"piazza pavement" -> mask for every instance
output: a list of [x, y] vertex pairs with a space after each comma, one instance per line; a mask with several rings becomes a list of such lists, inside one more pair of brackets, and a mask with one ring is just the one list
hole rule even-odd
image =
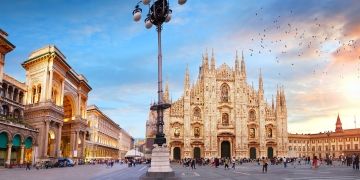
[[[267, 173], [262, 173], [261, 167], [255, 163], [248, 163], [241, 165], [237, 165], [235, 169], [225, 170], [222, 165], [218, 168], [207, 166], [198, 166], [193, 170], [188, 167], [184, 167], [178, 164], [172, 164], [172, 167], [181, 179], [198, 180], [259, 180], [305, 180], [309, 179], [314, 180], [360, 180], [360, 171], [353, 170], [351, 167], [337, 165], [331, 166], [321, 166], [317, 169], [311, 169], [309, 165], [289, 165], [286, 169], [281, 165], [270, 165]], [[108, 168], [104, 165], [80, 165], [73, 167], [62, 168], [44, 169], [37, 170], [33, 168], [29, 171], [27, 171], [23, 168], [5, 169], [0, 169], [0, 179], [21, 180], [73, 180], [117, 180], [121, 179], [128, 180], [136, 180], [147, 171], [149, 165], [138, 165], [134, 167], [129, 167], [125, 164], [115, 164], [112, 168]]]

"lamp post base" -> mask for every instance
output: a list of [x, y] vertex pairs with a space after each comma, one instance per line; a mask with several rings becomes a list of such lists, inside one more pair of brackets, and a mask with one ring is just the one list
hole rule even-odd
[[156, 145], [158, 144], [154, 144], [154, 148], [155, 147], [152, 151], [151, 166], [145, 174], [140, 177], [140, 180], [163, 180], [167, 179], [176, 180], [181, 179], [180, 177], [176, 177], [174, 172], [170, 166], [169, 156], [169, 152], [167, 146], [166, 148], [166, 143], [161, 146]]

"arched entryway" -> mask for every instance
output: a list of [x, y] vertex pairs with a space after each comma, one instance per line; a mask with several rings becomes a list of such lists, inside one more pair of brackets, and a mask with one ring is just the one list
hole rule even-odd
[[[74, 117], [76, 114], [76, 106], [74, 98], [75, 97], [70, 94], [66, 94], [63, 99], [64, 117], [64, 124], [62, 128], [62, 132], [71, 131], [71, 124], [69, 123], [73, 123]], [[62, 133], [60, 139], [61, 137], [61, 141], [60, 150], [63, 157], [72, 157], [75, 149], [76, 150], [78, 149], [74, 147], [78, 145], [75, 132], [72, 132], [68, 133]]]
[[16, 134], [13, 138], [12, 143], [11, 158], [10, 160], [11, 164], [18, 164], [20, 161], [20, 154], [21, 148], [20, 150], [21, 142], [21, 136], [18, 134]]
[[6, 132], [5, 132], [1, 132], [0, 135], [0, 166], [5, 166], [6, 157], [7, 153], [8, 135]]
[[255, 147], [251, 147], [250, 150], [250, 159], [256, 159], [256, 148]]
[[230, 142], [228, 141], [223, 141], [221, 144], [221, 158], [231, 158], [231, 153]]
[[267, 157], [269, 158], [273, 158], [273, 148], [272, 147], [268, 147], [267, 152]]
[[173, 152], [173, 159], [176, 160], [180, 160], [181, 158], [181, 154], [180, 147], [174, 147]]
[[48, 149], [47, 147], [48, 152], [47, 153], [48, 157], [55, 157], [55, 151], [56, 139], [55, 132], [53, 130], [49, 130], [48, 137]]
[[201, 151], [199, 147], [195, 147], [193, 150], [193, 157], [197, 159], [197, 158], [201, 158]]
[[24, 152], [24, 162], [31, 162], [32, 160], [32, 149], [33, 141], [32, 137], [28, 137], [24, 142], [25, 147]]

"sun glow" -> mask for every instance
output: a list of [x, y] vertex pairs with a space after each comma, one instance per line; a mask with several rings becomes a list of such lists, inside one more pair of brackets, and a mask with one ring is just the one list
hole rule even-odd
[[360, 100], [360, 80], [354, 79], [346, 79], [343, 84], [343, 87], [342, 87], [344, 95], [351, 101], [356, 101]]

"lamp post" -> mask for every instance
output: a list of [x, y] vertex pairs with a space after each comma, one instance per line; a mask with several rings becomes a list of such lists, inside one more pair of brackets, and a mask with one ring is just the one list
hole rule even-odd
[[[169, 6], [169, 0], [153, 0], [151, 3], [151, 0], [143, 0], [138, 2], [133, 12], [133, 17], [134, 21], [139, 21], [141, 18], [142, 8], [141, 10], [140, 5], [141, 1], [145, 5], [149, 6], [149, 10], [144, 22], [145, 22], [145, 28], [150, 29], [154, 25], [156, 26], [156, 30], [158, 35], [158, 102], [153, 104], [149, 110], [157, 110], [157, 133], [155, 138], [154, 143], [160, 146], [166, 143], [166, 139], [163, 130], [164, 123], [163, 118], [163, 111], [171, 106], [169, 103], [163, 101], [162, 75], [162, 59], [161, 36], [161, 32], [163, 25], [171, 20], [172, 11]], [[186, 0], [178, 0], [178, 4], [182, 5], [186, 3]]]
[[[154, 147], [155, 147], [152, 151], [151, 167], [148, 169], [147, 173], [140, 178], [145, 180], [154, 179], [178, 179], [170, 166], [169, 157], [169, 151], [166, 145], [166, 139], [163, 130], [164, 123], [163, 118], [164, 110], [172, 106], [168, 103], [163, 101], [162, 74], [162, 58], [161, 37], [161, 33], [163, 25], [171, 20], [172, 11], [169, 6], [169, 0], [143, 0], [138, 2], [133, 12], [133, 17], [135, 21], [139, 21], [141, 18], [142, 9], [140, 7], [141, 2], [145, 5], [149, 7], [147, 16], [145, 19], [145, 26], [148, 30], [154, 25], [156, 26], [156, 30], [158, 35], [158, 102], [153, 104], [149, 109], [157, 112], [157, 121], [156, 125], [157, 129], [156, 136], [154, 142]], [[185, 0], [178, 0], [178, 4], [182, 5], [187, 1]]]

